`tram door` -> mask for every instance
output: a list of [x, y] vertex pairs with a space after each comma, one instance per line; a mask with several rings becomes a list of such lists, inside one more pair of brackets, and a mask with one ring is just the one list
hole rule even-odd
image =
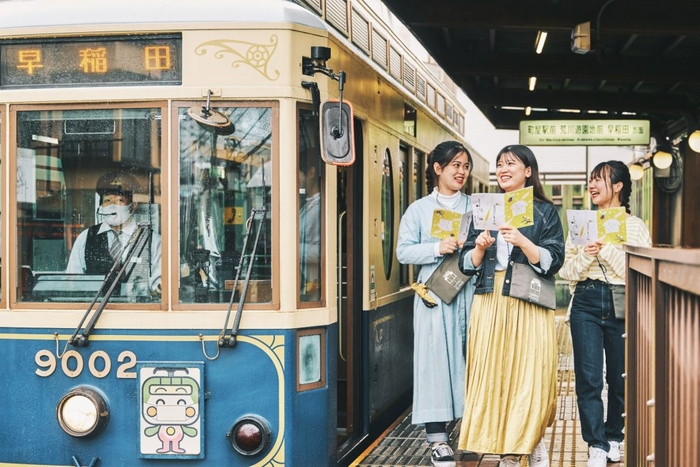
[[362, 264], [362, 239], [363, 169], [363, 126], [360, 120], [354, 119], [355, 150], [356, 158], [354, 165], [340, 168], [338, 172], [338, 315], [337, 385], [338, 387], [337, 408], [338, 458], [352, 448], [362, 435], [361, 405], [361, 352]]

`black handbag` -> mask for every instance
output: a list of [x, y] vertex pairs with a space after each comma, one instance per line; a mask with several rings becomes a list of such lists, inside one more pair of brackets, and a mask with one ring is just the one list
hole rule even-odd
[[556, 305], [555, 282], [554, 278], [538, 275], [534, 269], [528, 265], [515, 262], [512, 267], [510, 290], [510, 297], [517, 298], [552, 310], [556, 310]]
[[446, 304], [450, 304], [454, 299], [458, 293], [472, 277], [464, 275], [460, 270], [458, 262], [461, 252], [457, 251], [444, 258], [425, 283], [426, 287], [437, 296]]

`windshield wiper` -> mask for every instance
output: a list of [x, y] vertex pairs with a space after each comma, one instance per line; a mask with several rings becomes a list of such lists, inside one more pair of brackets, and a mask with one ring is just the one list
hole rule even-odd
[[[250, 281], [253, 265], [255, 261], [257, 245], [258, 245], [261, 231], [264, 224], [267, 210], [265, 206], [261, 208], [253, 208], [248, 223], [234, 282], [232, 293], [225, 321], [220, 336], [218, 343], [219, 347], [235, 347], [237, 344], [237, 335], [239, 330], [243, 307], [246, 299], [247, 291]], [[254, 241], [250, 255], [245, 280], [239, 298], [238, 307], [231, 330], [231, 334], [227, 335], [226, 334], [234, 300], [242, 268], [247, 245], [252, 229], [255, 220], [258, 213], [262, 214], [261, 218], [258, 225]]]
[[[139, 224], [136, 230], [130, 239], [127, 245], [127, 255], [125, 260], [121, 262], [121, 257], [116, 258], [109, 271], [96, 294], [68, 342], [70, 344], [79, 347], [86, 347], [89, 343], [89, 337], [116, 287], [120, 281], [135, 254], [140, 255], [146, 245], [150, 242], [151, 232], [150, 226], [147, 228]], [[83, 325], [106, 286], [108, 287], [98, 307], [90, 320], [82, 332], [80, 332]]]

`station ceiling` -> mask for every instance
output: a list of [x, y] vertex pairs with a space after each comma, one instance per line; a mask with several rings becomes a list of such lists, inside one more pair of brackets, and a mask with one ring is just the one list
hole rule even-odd
[[[655, 136], [678, 137], [685, 131], [697, 128], [700, 117], [700, 0], [383, 0], [388, 8], [409, 28], [437, 62], [480, 109], [497, 129], [517, 129], [521, 120], [533, 119], [618, 118], [649, 118]], [[574, 53], [572, 32], [585, 33], [585, 22], [590, 22], [590, 50], [585, 53], [585, 37], [576, 39], [575, 44], [580, 50]], [[538, 31], [548, 32], [541, 55], [534, 52]], [[534, 90], [529, 90], [529, 77], [537, 77]], [[523, 108], [532, 107], [530, 117], [526, 116]]]

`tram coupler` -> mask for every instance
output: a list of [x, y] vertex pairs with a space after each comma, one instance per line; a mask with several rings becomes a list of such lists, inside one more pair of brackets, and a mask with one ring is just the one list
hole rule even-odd
[[225, 336], [219, 339], [219, 346], [222, 347], [232, 348], [236, 347], [237, 343], [237, 336], [233, 334], [231, 335]]

